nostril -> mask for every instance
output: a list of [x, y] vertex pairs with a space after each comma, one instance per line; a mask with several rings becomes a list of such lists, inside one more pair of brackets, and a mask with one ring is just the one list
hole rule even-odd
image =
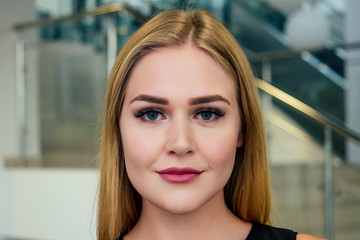
[[183, 151], [177, 150], [172, 150], [171, 152], [170, 150], [168, 154], [172, 156], [183, 156], [188, 155], [193, 153], [193, 151], [191, 150], [185, 151], [187, 150]]
[[177, 154], [173, 151], [171, 151], [170, 150], [169, 155], [175, 155]]

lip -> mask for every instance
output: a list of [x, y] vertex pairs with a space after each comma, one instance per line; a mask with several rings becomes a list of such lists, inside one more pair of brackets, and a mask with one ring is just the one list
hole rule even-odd
[[165, 180], [172, 183], [185, 183], [190, 182], [194, 180], [200, 176], [202, 172], [195, 169], [189, 168], [183, 168], [171, 167], [173, 168], [169, 168], [161, 170], [156, 172], [157, 173]]

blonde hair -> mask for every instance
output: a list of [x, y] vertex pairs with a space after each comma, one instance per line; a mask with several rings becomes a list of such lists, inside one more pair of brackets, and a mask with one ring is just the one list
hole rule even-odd
[[257, 97], [257, 93], [252, 72], [247, 59], [240, 48], [237, 42], [230, 33], [214, 16], [203, 10], [190, 11], [176, 10], [167, 10], [152, 18], [133, 35], [121, 50], [112, 69], [106, 93], [102, 134], [98, 216], [98, 239], [116, 239], [130, 231], [138, 220], [141, 210], [141, 197], [132, 186], [128, 178], [125, 167], [121, 134], [119, 123], [120, 115], [129, 73], [139, 59], [149, 52], [162, 47], [178, 46], [190, 41], [199, 48], [209, 53], [233, 79], [236, 87], [239, 107], [242, 121], [242, 132], [244, 136], [245, 145], [237, 150], [235, 165], [231, 176], [224, 189], [226, 204], [233, 213], [240, 218], [247, 221], [269, 224], [270, 207], [271, 203], [265, 137], [262, 117]]

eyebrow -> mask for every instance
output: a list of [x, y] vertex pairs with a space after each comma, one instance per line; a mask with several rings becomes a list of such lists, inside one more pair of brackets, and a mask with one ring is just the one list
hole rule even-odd
[[[213, 102], [220, 101], [226, 102], [227, 104], [231, 105], [229, 101], [225, 98], [219, 95], [213, 95], [209, 96], [206, 96], [190, 99], [190, 105], [199, 105], [201, 104]], [[169, 101], [168, 100], [164, 98], [147, 95], [140, 95], [132, 99], [130, 103], [132, 103], [136, 101], [142, 101], [159, 104], [164, 105], [168, 105], [169, 103]]]
[[213, 95], [209, 96], [205, 96], [197, 98], [191, 99], [190, 101], [190, 105], [195, 105], [207, 103], [213, 102], [220, 101], [226, 102], [227, 104], [231, 105], [229, 101], [225, 98], [219, 95]]
[[164, 98], [158, 97], [147, 95], [140, 95], [136, 97], [129, 103], [133, 103], [135, 101], [143, 101], [153, 103], [164, 105], [168, 105], [169, 103], [169, 101], [168, 100]]

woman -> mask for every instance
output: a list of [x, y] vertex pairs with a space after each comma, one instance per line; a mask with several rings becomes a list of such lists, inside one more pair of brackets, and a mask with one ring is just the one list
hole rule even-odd
[[222, 24], [208, 12], [199, 10], [191, 12], [179, 10], [168, 10], [154, 17], [134, 34], [120, 52], [112, 70], [106, 95], [101, 152], [101, 167], [98, 216], [98, 239], [225, 239], [315, 239], [320, 239], [286, 230], [270, 227], [270, 189], [264, 129], [252, 73], [247, 60], [236, 41]]

